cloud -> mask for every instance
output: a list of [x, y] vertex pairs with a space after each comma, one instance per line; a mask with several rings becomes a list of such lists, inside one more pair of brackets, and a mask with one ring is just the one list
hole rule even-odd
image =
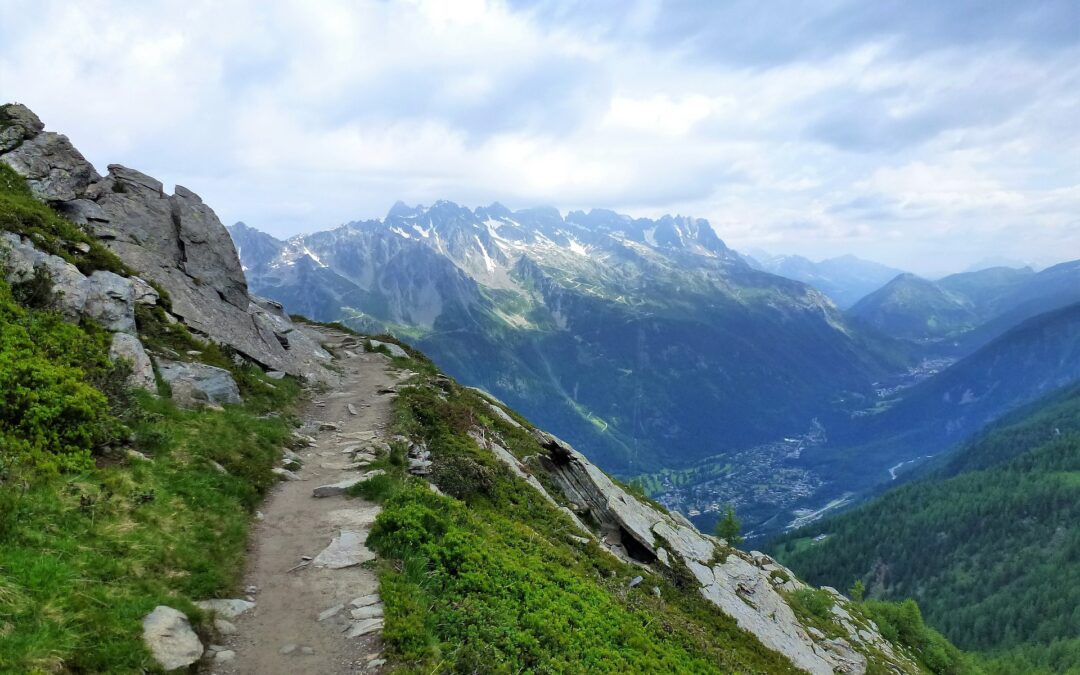
[[97, 166], [120, 162], [198, 191], [228, 222], [241, 219], [281, 236], [382, 214], [395, 200], [429, 203], [442, 197], [474, 205], [500, 201], [516, 208], [547, 203], [563, 209], [605, 207], [642, 215], [681, 212], [707, 217], [730, 244], [825, 256], [851, 251], [907, 268], [960, 266], [1011, 245], [1030, 258], [1054, 258], [1078, 241], [1076, 209], [1080, 202], [1080, 10], [1074, 2], [986, 3], [825, 2], [726, 3], [648, 0], [581, 3], [411, 0], [327, 0], [315, 9], [299, 0], [179, 1], [87, 0], [83, 2], [8, 0], [0, 11], [0, 93], [34, 107], [50, 127], [67, 133]]

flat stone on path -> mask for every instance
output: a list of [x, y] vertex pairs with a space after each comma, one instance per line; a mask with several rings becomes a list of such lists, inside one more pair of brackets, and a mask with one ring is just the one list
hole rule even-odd
[[380, 603], [381, 601], [379, 594], [374, 593], [359, 597], [351, 601], [350, 605], [358, 608]]
[[339, 604], [325, 610], [318, 615], [318, 621], [321, 622], [333, 617], [340, 613], [344, 608], [344, 604]]
[[338, 536], [333, 539], [330, 545], [319, 554], [312, 562], [312, 567], [323, 567], [331, 569], [339, 569], [356, 565], [374, 559], [375, 555], [364, 544], [366, 535], [350, 530], [341, 530]]
[[314, 488], [313, 493], [313, 497], [318, 498], [322, 498], [336, 496], [344, 494], [348, 489], [359, 483], [365, 479], [359, 477], [351, 478], [332, 484], [324, 485]]
[[253, 602], [241, 599], [213, 599], [201, 601], [193, 603], [200, 608], [206, 611], [214, 612], [216, 616], [228, 619], [233, 619], [242, 614], [255, 607], [255, 603]]
[[383, 625], [383, 619], [379, 618], [372, 618], [358, 621], [351, 625], [347, 631], [345, 636], [348, 638], [355, 638], [382, 629]]

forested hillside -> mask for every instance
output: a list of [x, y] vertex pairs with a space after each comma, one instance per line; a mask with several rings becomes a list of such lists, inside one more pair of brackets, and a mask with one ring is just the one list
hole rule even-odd
[[778, 557], [815, 582], [847, 587], [860, 580], [872, 597], [917, 599], [928, 621], [964, 648], [986, 653], [993, 672], [1073, 672], [1080, 667], [1080, 642], [1075, 639], [1080, 620], [1080, 388], [1074, 387], [1055, 394], [1004, 419], [942, 461], [925, 478], [897, 488], [855, 511], [825, 520], [780, 539], [772, 548]]

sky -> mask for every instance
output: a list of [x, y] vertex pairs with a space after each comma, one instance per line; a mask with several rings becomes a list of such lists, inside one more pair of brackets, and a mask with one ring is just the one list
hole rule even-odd
[[160, 2], [116, 0], [0, 0], [0, 99], [25, 103], [52, 129], [67, 134], [100, 171], [117, 162], [195, 191], [228, 223], [240, 220], [281, 237], [383, 215], [396, 200], [426, 204], [444, 198], [474, 207], [498, 201], [514, 209], [547, 204], [562, 209], [610, 208], [639, 217], [675, 213], [707, 218], [729, 246], [819, 258], [851, 253], [924, 274], [942, 274], [990, 257], [1049, 263], [1080, 257], [1080, 2], [821, 0], [811, 2], [596, 0], [581, 3], [462, 0]]

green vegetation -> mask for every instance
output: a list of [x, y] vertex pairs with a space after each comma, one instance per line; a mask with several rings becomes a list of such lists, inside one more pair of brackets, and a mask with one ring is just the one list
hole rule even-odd
[[[48, 279], [9, 286], [0, 279], [0, 673], [140, 673], [157, 669], [142, 644], [142, 617], [161, 603], [186, 611], [201, 631], [204, 618], [191, 601], [235, 593], [240, 580], [251, 511], [276, 478], [270, 471], [291, 431], [289, 408], [300, 397], [300, 385], [290, 378], [271, 382], [255, 368], [235, 366], [228, 354], [167, 323], [160, 311], [139, 312], [138, 323], [148, 347], [198, 349], [204, 360], [229, 368], [240, 385], [246, 404], [218, 410], [179, 410], [169, 400], [126, 390], [127, 365], [108, 361], [109, 334], [93, 324], [72, 325], [47, 309]], [[88, 240], [80, 230], [34, 200], [5, 165], [0, 165], [0, 228], [23, 232], [45, 249], [69, 259], [85, 272], [103, 268], [124, 271], [108, 253], [90, 241], [90, 254], [81, 254], [71, 244]]]
[[[825, 520], [779, 540], [772, 549], [778, 557], [812, 582], [839, 585], [858, 579], [872, 598], [916, 598], [928, 621], [961, 647], [985, 653], [988, 672], [1080, 672], [1080, 643], [1075, 638], [1080, 619], [1080, 486], [1074, 477], [1080, 472], [1080, 388], [1072, 387], [1008, 417], [938, 463], [922, 480], [894, 489], [859, 509]], [[828, 539], [808, 545], [808, 539], [820, 533], [829, 533]]]
[[130, 270], [112, 253], [80, 227], [61, 217], [50, 208], [33, 197], [24, 179], [6, 164], [0, 163], [0, 231], [8, 231], [28, 237], [41, 250], [61, 257], [75, 265], [86, 275], [98, 270], [107, 270], [126, 276], [130, 274]]
[[744, 542], [744, 538], [741, 534], [741, 525], [735, 513], [734, 507], [729, 504], [726, 508], [723, 516], [716, 526], [716, 535], [727, 542], [729, 546], [736, 547]]
[[353, 493], [383, 501], [384, 507], [368, 540], [380, 556], [380, 591], [387, 607], [384, 640], [392, 657], [414, 672], [710, 672], [773, 673], [794, 672], [790, 664], [738, 628], [736, 623], [698, 595], [685, 575], [673, 572], [669, 578], [655, 577], [632, 589], [627, 582], [641, 572], [600, 550], [595, 543], [579, 544], [570, 537], [579, 533], [566, 516], [474, 442], [468, 432], [496, 433], [519, 458], [542, 451], [534, 437], [496, 417], [481, 396], [438, 376], [423, 374], [413, 379], [413, 386], [399, 388], [394, 431], [427, 445], [433, 462], [432, 478], [441, 495], [404, 471], [404, 447], [399, 445], [376, 465], [388, 472], [355, 487]]

